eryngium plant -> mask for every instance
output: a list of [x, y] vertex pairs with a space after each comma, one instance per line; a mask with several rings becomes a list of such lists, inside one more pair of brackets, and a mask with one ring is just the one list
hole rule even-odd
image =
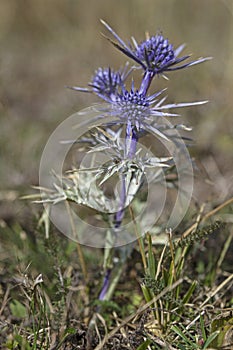
[[[105, 28], [114, 39], [106, 37], [118, 50], [134, 62], [132, 66], [127, 62], [124, 68], [116, 70], [110, 66], [106, 68], [97, 68], [87, 88], [71, 87], [71, 89], [81, 92], [92, 93], [98, 96], [104, 103], [92, 107], [92, 119], [88, 119], [90, 110], [82, 111], [80, 115], [86, 114], [87, 121], [82, 125], [89, 126], [92, 121], [100, 121], [102, 125], [88, 131], [77, 141], [71, 141], [81, 143], [88, 147], [87, 153], [91, 158], [90, 166], [77, 169], [75, 165], [54, 184], [54, 190], [41, 190], [42, 202], [54, 204], [65, 201], [69, 201], [96, 210], [106, 225], [105, 231], [106, 235], [103, 240], [106, 250], [104, 267], [105, 275], [99, 299], [104, 300], [110, 297], [109, 287], [113, 268], [112, 247], [127, 244], [134, 239], [125, 237], [126, 233], [124, 221], [128, 215], [134, 223], [134, 210], [127, 210], [133, 203], [136, 197], [136, 210], [141, 211], [141, 203], [146, 201], [138, 195], [144, 184], [158, 183], [163, 182], [170, 186], [174, 185], [181, 174], [177, 174], [175, 155], [185, 149], [185, 138], [179, 134], [178, 130], [191, 130], [184, 125], [169, 122], [168, 118], [174, 118], [179, 116], [174, 110], [184, 107], [204, 104], [208, 101], [177, 103], [166, 103], [167, 96], [163, 96], [164, 90], [159, 90], [150, 94], [149, 90], [152, 80], [176, 70], [187, 68], [203, 62], [211, 58], [200, 58], [191, 62], [188, 55], [180, 56], [184, 44], [175, 49], [172, 44], [160, 34], [153, 36], [147, 35], [145, 40], [139, 43], [132, 37], [132, 43], [126, 44], [105, 21], [101, 21]], [[170, 155], [155, 155], [147, 149], [143, 148], [139, 140], [147, 134], [151, 134], [174, 148]], [[102, 185], [117, 176], [120, 180], [113, 192], [114, 199], [106, 195], [106, 190]], [[140, 86], [135, 86], [132, 72], [142, 70]], [[142, 232], [138, 232], [138, 228], [134, 231], [141, 236], [155, 220], [147, 217], [148, 227], [142, 228]], [[128, 250], [122, 248], [118, 258], [122, 263], [128, 254]], [[108, 160], [98, 164], [95, 160], [100, 155], [106, 155]], [[86, 243], [95, 246], [94, 236], [93, 241]], [[157, 193], [152, 193], [155, 203]], [[115, 275], [114, 284], [120, 274]], [[174, 180], [166, 182], [169, 177]], [[171, 173], [176, 175], [171, 177]]]

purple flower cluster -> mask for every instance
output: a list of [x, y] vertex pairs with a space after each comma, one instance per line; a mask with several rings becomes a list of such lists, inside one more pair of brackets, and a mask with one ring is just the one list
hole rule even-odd
[[169, 43], [167, 39], [165, 40], [162, 35], [157, 35], [151, 37], [137, 45], [135, 51], [135, 55], [141, 62], [145, 62], [145, 66], [152, 71], [156, 71], [158, 73], [165, 70], [168, 66], [175, 62], [175, 53], [173, 49], [173, 46]]
[[100, 97], [109, 102], [113, 100], [114, 100], [117, 95], [118, 90], [120, 86], [123, 86], [123, 77], [120, 71], [116, 71], [116, 72], [110, 68], [104, 69], [106, 68], [99, 68], [94, 76], [90, 85], [92, 88], [94, 93], [95, 93]]
[[176, 50], [171, 43], [160, 34], [150, 37], [138, 44], [133, 37], [132, 44], [126, 45], [125, 43], [105, 21], [101, 21], [107, 30], [109, 31], [116, 41], [107, 38], [113, 45], [128, 57], [135, 61], [143, 71], [143, 75], [141, 83], [138, 89], [134, 88], [134, 82], [128, 92], [125, 83], [126, 79], [135, 67], [128, 69], [128, 65], [122, 70], [114, 70], [110, 67], [97, 69], [88, 88], [72, 87], [76, 91], [91, 92], [97, 95], [106, 102], [110, 104], [111, 113], [118, 116], [121, 121], [123, 121], [131, 127], [135, 127], [138, 132], [142, 130], [151, 130], [151, 126], [148, 122], [152, 116], [175, 116], [171, 113], [163, 113], [163, 109], [171, 109], [204, 103], [207, 101], [199, 102], [162, 105], [163, 99], [159, 101], [155, 98], [164, 91], [160, 91], [150, 96], [148, 92], [150, 85], [155, 76], [159, 75], [163, 75], [167, 72], [176, 70], [192, 66], [210, 59], [209, 57], [199, 59], [179, 65], [182, 62], [188, 59], [190, 55], [178, 57], [182, 50], [184, 45], [179, 46]]

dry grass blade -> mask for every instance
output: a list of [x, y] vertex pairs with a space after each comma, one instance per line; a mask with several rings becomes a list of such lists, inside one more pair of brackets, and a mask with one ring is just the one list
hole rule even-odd
[[10, 291], [10, 287], [8, 286], [2, 301], [2, 304], [0, 310], [0, 317], [9, 299], [8, 296], [9, 298]]
[[223, 281], [217, 288], [211, 291], [209, 295], [204, 302], [200, 305], [200, 309], [206, 305], [211, 298], [215, 295], [230, 282], [233, 278], [233, 274], [231, 274], [228, 278]]

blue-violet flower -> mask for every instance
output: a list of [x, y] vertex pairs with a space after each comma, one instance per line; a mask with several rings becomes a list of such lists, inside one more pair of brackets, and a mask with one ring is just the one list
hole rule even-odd
[[133, 45], [126, 45], [125, 43], [106, 22], [102, 20], [101, 22], [114, 37], [118, 41], [116, 42], [112, 41], [110, 38], [106, 38], [117, 48], [127, 56], [132, 59], [142, 67], [145, 71], [148, 70], [154, 75], [169, 71], [172, 71], [195, 65], [202, 62], [212, 58], [209, 57], [205, 58], [200, 58], [196, 60], [177, 66], [179, 63], [184, 61], [190, 57], [190, 55], [186, 55], [179, 58], [177, 57], [183, 49], [184, 45], [179, 46], [177, 49], [174, 49], [167, 39], [166, 39], [160, 34], [150, 37], [149, 36], [139, 44], [132, 37]]

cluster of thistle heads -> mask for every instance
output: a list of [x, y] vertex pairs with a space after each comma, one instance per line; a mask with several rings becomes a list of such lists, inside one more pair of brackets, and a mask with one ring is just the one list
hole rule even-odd
[[[165, 76], [169, 72], [193, 66], [209, 59], [211, 57], [197, 59], [193, 61], [187, 61], [191, 55], [179, 56], [185, 45], [182, 45], [175, 49], [171, 43], [160, 34], [152, 36], [146, 35], [146, 39], [139, 43], [132, 37], [132, 43], [126, 44], [106, 22], [101, 21], [110, 34], [114, 37], [115, 41], [108, 37], [107, 38], [117, 49], [134, 62], [133, 66], [129, 67], [128, 61], [123, 69], [115, 70], [110, 67], [97, 69], [88, 88], [72, 87], [74, 90], [93, 93], [111, 105], [111, 114], [114, 115], [123, 122], [127, 124], [129, 129], [134, 129], [139, 136], [141, 131], [152, 131], [157, 133], [161, 137], [166, 138], [166, 136], [156, 128], [156, 122], [159, 117], [172, 117], [178, 115], [167, 111], [171, 109], [206, 103], [208, 101], [203, 101], [187, 103], [169, 104], [164, 104], [166, 97], [157, 100], [164, 90], [159, 91], [150, 95], [148, 91], [152, 81], [156, 77], [160, 75]], [[137, 89], [132, 78], [131, 87], [128, 91], [126, 85], [126, 81], [135, 69], [142, 69], [142, 78], [140, 86]]]
[[[144, 182], [146, 176], [148, 183], [159, 182], [173, 171], [178, 174], [174, 157], [177, 149], [186, 150], [185, 138], [179, 134], [179, 130], [191, 130], [182, 124], [171, 123], [167, 117], [172, 118], [179, 116], [171, 110], [178, 108], [203, 104], [208, 101], [176, 103], [165, 103], [167, 97], [162, 97], [164, 89], [150, 94], [149, 90], [152, 80], [159, 76], [166, 76], [169, 72], [190, 67], [210, 59], [209, 57], [190, 60], [190, 55], [180, 56], [184, 44], [175, 49], [172, 44], [160, 34], [152, 36], [146, 35], [146, 39], [139, 43], [134, 39], [127, 45], [106, 22], [101, 21], [105, 28], [113, 38], [106, 37], [117, 49], [133, 62], [132, 66], [127, 62], [124, 68], [116, 70], [111, 67], [96, 69], [88, 88], [72, 87], [73, 90], [95, 94], [104, 102], [79, 113], [83, 115], [87, 112], [87, 120], [82, 124], [88, 126], [100, 118], [102, 127], [96, 127], [94, 132], [90, 129], [76, 142], [88, 144], [90, 154], [95, 159], [96, 152], [108, 154], [108, 160], [103, 164], [90, 162], [90, 168], [80, 169], [74, 168], [60, 179], [60, 184], [56, 184], [54, 193], [42, 193], [42, 202], [49, 202], [55, 204], [61, 201], [68, 200], [94, 209], [100, 212], [114, 213], [113, 226], [118, 229], [121, 225], [124, 215], [125, 209], [133, 200]], [[138, 141], [143, 136], [150, 133], [161, 141], [174, 145], [169, 157], [159, 157], [146, 150], [144, 151]], [[116, 188], [115, 197], [120, 199], [116, 203], [106, 196], [102, 185], [116, 174], [121, 175], [123, 180], [121, 191]], [[135, 70], [142, 70], [141, 81], [138, 87], [135, 86], [132, 75]], [[177, 188], [175, 182], [180, 176], [174, 177], [174, 187]], [[90, 110], [94, 111], [94, 120], [90, 114]], [[131, 84], [126, 82], [131, 78]], [[98, 186], [94, 186], [97, 180]]]

